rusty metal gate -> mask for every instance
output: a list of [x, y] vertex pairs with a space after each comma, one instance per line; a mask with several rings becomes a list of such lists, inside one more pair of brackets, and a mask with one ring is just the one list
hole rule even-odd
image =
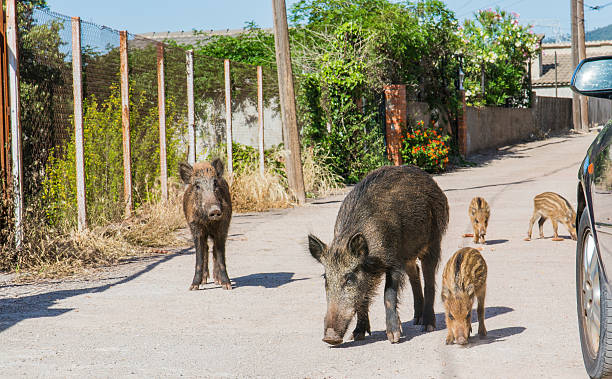
[[0, 90], [0, 107], [1, 111], [0, 116], [0, 181], [3, 194], [8, 195], [11, 181], [10, 170], [10, 159], [9, 150], [10, 142], [9, 138], [10, 120], [9, 98], [8, 87], [8, 53], [6, 39], [5, 13], [3, 9], [0, 19], [0, 79], [1, 83]]

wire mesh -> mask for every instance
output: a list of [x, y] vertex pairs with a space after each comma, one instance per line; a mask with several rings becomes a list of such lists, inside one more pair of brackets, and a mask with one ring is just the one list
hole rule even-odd
[[[76, 170], [73, 119], [74, 115], [71, 18], [45, 9], [27, 7], [21, 4], [19, 17], [20, 111], [23, 134], [23, 148], [26, 200], [45, 202], [44, 211], [50, 223], [76, 224]], [[123, 212], [123, 149], [120, 85], [120, 40], [118, 31], [91, 22], [81, 21], [81, 46], [86, 197], [90, 225], [103, 224], [119, 219]], [[177, 176], [178, 162], [187, 160], [187, 91], [186, 50], [179, 46], [128, 33], [128, 59], [130, 127], [133, 203], [137, 207], [159, 195], [160, 163], [158, 92], [158, 49], [163, 46], [168, 176]], [[224, 60], [204, 56], [196, 50], [194, 54], [194, 96], [197, 146], [197, 160], [224, 155], [226, 139]], [[231, 61], [231, 79], [233, 136], [235, 142], [254, 147], [258, 144], [257, 67]], [[282, 130], [279, 111], [276, 68], [264, 66], [265, 144], [267, 148], [282, 143]]]
[[52, 154], [62, 152], [71, 136], [71, 120], [73, 112], [72, 79], [72, 43], [70, 18], [44, 9], [32, 9], [21, 5], [19, 16], [19, 63], [20, 85], [20, 118], [22, 130], [24, 179], [26, 205], [41, 191], [45, 173], [45, 168]]

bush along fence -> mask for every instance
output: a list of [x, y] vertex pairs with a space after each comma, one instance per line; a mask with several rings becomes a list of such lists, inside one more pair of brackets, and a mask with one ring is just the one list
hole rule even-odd
[[23, 222], [26, 213], [41, 210], [50, 225], [85, 230], [89, 224], [102, 225], [131, 216], [136, 208], [150, 201], [167, 201], [179, 161], [186, 160], [192, 164], [213, 154], [224, 155], [229, 174], [237, 166], [233, 162], [233, 146], [253, 145], [257, 157], [253, 163], [263, 175], [267, 164], [278, 165], [263, 156], [265, 148], [281, 143], [282, 133], [277, 107], [278, 91], [275, 68], [251, 65], [197, 55], [193, 51], [63, 15], [10, 0], [6, 9], [6, 30], [3, 23], [0, 65], [3, 84], [0, 101], [3, 111], [1, 136], [2, 200], [0, 204], [0, 241], [4, 244], [12, 237], [18, 247], [23, 239]]

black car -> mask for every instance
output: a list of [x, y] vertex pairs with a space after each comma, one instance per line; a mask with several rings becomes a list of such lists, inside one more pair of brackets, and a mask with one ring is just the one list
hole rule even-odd
[[[612, 377], [612, 278], [612, 213], [612, 123], [609, 122], [601, 131], [589, 148], [578, 174], [579, 182], [577, 192], [577, 221], [576, 280], [577, 310], [580, 339], [585, 367], [589, 375], [594, 378]], [[589, 58], [581, 62], [574, 73], [571, 84], [573, 90], [584, 95], [612, 99], [612, 56]]]

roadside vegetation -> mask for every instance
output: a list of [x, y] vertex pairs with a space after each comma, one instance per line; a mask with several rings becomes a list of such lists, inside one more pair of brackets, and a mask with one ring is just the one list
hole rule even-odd
[[[278, 111], [278, 94], [273, 35], [250, 22], [239, 36], [209, 36], [194, 46], [172, 46], [166, 50], [166, 100], [167, 158], [171, 198], [166, 202], [161, 200], [155, 77], [155, 46], [130, 49], [130, 110], [134, 212], [130, 218], [124, 219], [121, 108], [117, 73], [99, 75], [118, 65], [118, 48], [101, 52], [86, 48], [83, 54], [85, 83], [84, 111], [85, 163], [89, 231], [76, 233], [75, 149], [71, 113], [63, 109], [72, 97], [70, 61], [60, 35], [64, 26], [57, 22], [39, 24], [33, 19], [34, 8], [47, 6], [44, 0], [20, 2], [21, 115], [23, 127], [26, 204], [24, 246], [19, 250], [14, 249], [9, 198], [0, 199], [0, 269], [40, 277], [69, 275], [94, 267], [117, 263], [139, 256], [159, 253], [158, 249], [180, 244], [174, 233], [185, 226], [181, 208], [182, 188], [177, 177], [178, 162], [186, 160], [186, 98], [181, 95], [184, 85], [184, 51], [178, 47], [194, 49], [195, 92], [202, 95], [195, 101], [196, 117], [207, 125], [198, 135], [214, 147], [204, 155], [225, 157], [223, 144], [224, 120], [221, 111], [224, 101], [220, 90], [224, 85], [222, 59], [232, 59], [232, 108], [239, 111], [255, 104], [254, 65], [263, 65], [265, 105]], [[460, 110], [458, 81], [460, 68], [465, 72], [464, 84], [469, 105], [529, 107], [530, 92], [525, 63], [539, 48], [536, 36], [518, 22], [518, 15], [497, 9], [478, 12], [462, 26], [442, 1], [340, 0], [299, 0], [289, 10], [292, 53], [306, 193], [311, 198], [329, 195], [363, 178], [368, 172], [389, 162], [386, 157], [383, 87], [388, 84], [406, 84], [408, 100], [427, 103], [431, 122], [411, 118], [403, 134], [401, 154], [405, 162], [417, 165], [430, 172], [443, 172], [456, 153], [457, 119]], [[234, 174], [228, 177], [236, 213], [294, 206], [287, 186], [282, 145], [266, 150], [264, 175], [259, 172], [258, 154], [255, 148], [234, 143]]]

